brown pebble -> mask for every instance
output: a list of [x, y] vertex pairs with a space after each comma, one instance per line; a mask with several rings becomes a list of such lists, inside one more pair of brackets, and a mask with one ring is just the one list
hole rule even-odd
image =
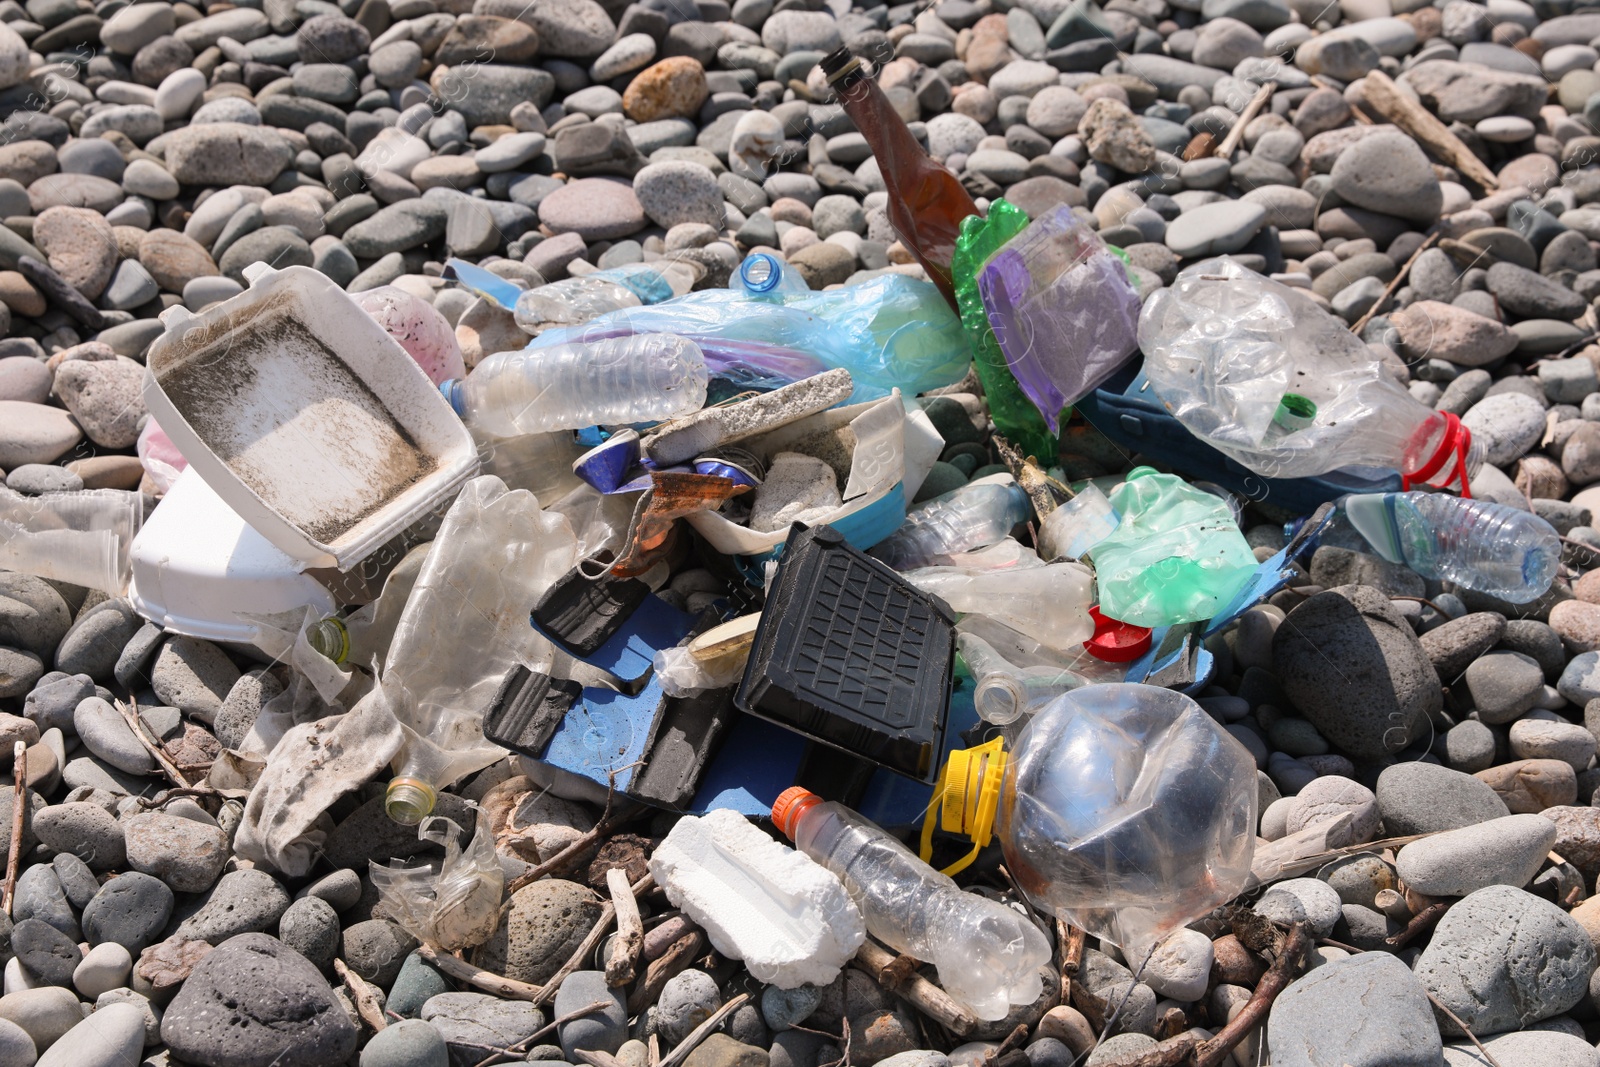
[[1234, 934], [1228, 934], [1213, 941], [1214, 958], [1211, 974], [1213, 984], [1254, 987], [1266, 972], [1267, 966], [1262, 957], [1246, 948]]
[[1505, 803], [1510, 814], [1538, 814], [1547, 808], [1572, 804], [1577, 794], [1576, 775], [1571, 765], [1561, 760], [1545, 759], [1525, 759], [1499, 765], [1476, 773], [1476, 777], [1490, 785]]

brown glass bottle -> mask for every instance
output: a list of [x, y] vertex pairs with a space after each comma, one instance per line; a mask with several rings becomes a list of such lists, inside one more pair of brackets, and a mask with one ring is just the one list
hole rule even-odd
[[820, 64], [831, 88], [878, 160], [888, 197], [887, 211], [892, 226], [909, 251], [916, 256], [952, 308], [957, 307], [951, 280], [951, 264], [962, 219], [979, 212], [974, 201], [954, 174], [927, 155], [874, 80], [847, 49], [842, 48], [826, 56]]

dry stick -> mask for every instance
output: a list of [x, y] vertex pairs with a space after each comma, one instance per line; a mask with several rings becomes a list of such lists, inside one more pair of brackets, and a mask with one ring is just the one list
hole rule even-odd
[[750, 1000], [749, 994], [741, 993], [726, 1003], [692, 1031], [665, 1057], [661, 1060], [660, 1067], [678, 1067], [700, 1043], [718, 1027], [722, 1021]]
[[1129, 1061], [1123, 1061], [1127, 1067], [1184, 1067], [1191, 1062], [1200, 1042], [1189, 1033], [1185, 1033], [1166, 1041], [1142, 1054], [1136, 1059]]
[[1225, 138], [1215, 151], [1214, 156], [1229, 160], [1245, 135], [1245, 127], [1259, 114], [1270, 98], [1277, 87], [1277, 82], [1268, 82], [1259, 89], [1249, 102]]
[[663, 986], [673, 977], [689, 966], [705, 945], [704, 936], [699, 930], [695, 930], [677, 940], [668, 951], [650, 964], [642, 982], [638, 983], [628, 1000], [627, 1009], [630, 1015], [638, 1014], [656, 1001]]
[[179, 789], [191, 789], [195, 786], [186, 779], [176, 766], [166, 755], [159, 745], [153, 742], [146, 733], [137, 715], [136, 698], [132, 707], [119, 701], [114, 702], [116, 709], [132, 731], [135, 737]]
[[342, 981], [350, 993], [358, 1014], [363, 1021], [375, 1032], [383, 1031], [387, 1025], [376, 989], [358, 974], [351, 970], [341, 958], [335, 958], [333, 966], [336, 974]]
[[1446, 911], [1453, 905], [1454, 901], [1442, 901], [1431, 905], [1413, 917], [1399, 933], [1385, 939], [1385, 943], [1398, 948], [1403, 947], [1411, 941], [1434, 927]]
[[1387, 286], [1378, 300], [1351, 328], [1351, 332], [1359, 337], [1362, 331], [1371, 320], [1385, 305], [1406, 279], [1411, 268], [1421, 254], [1432, 246], [1439, 237], [1439, 232], [1435, 231], [1414, 251], [1396, 275]]
[[607, 806], [600, 819], [593, 828], [567, 846], [554, 856], [516, 878], [507, 888], [508, 897], [533, 882], [560, 869], [611, 831], [615, 824], [623, 822], [634, 814], [634, 806], [630, 805], [626, 810], [613, 817], [610, 813], [610, 795], [608, 794]]
[[7, 917], [11, 915], [20, 859], [21, 843], [24, 831], [24, 820], [27, 806], [26, 791], [27, 755], [25, 742], [19, 741], [14, 744], [14, 758], [13, 817], [3, 893], [3, 909]]
[[574, 1050], [574, 1056], [591, 1067], [623, 1067], [621, 1061], [611, 1054], [597, 1050]]
[[1496, 191], [1499, 186], [1493, 173], [1445, 124], [1419, 104], [1400, 94], [1393, 81], [1381, 71], [1371, 71], [1363, 81], [1363, 92], [1368, 103], [1396, 125], [1486, 191]]
[[1201, 1044], [1196, 1051], [1196, 1067], [1218, 1067], [1250, 1032], [1262, 1024], [1276, 997], [1291, 982], [1309, 941], [1303, 923], [1297, 922], [1292, 925], [1276, 960], [1258, 984], [1251, 998], [1236, 1016], [1212, 1039]]
[[612, 1002], [603, 1000], [594, 1002], [556, 1018], [534, 1033], [512, 1045], [497, 1050], [478, 1062], [474, 1067], [488, 1067], [503, 1057], [523, 1054], [540, 1039], [553, 1032], [566, 1023], [604, 1009]]
[[908, 966], [899, 965], [899, 959], [870, 940], [863, 942], [852, 961], [852, 965], [870, 975], [886, 988], [902, 997], [922, 1012], [963, 1037], [975, 1030], [978, 1021], [972, 1013], [957, 1003], [943, 990], [915, 972], [915, 960]]
[[1424, 988], [1425, 993], [1434, 1006], [1442, 1011], [1461, 1028], [1466, 1035], [1482, 1053], [1491, 1067], [1502, 1067], [1498, 1062], [1460, 1018], [1431, 992]]
[[623, 870], [612, 868], [607, 871], [606, 881], [617, 922], [617, 936], [608, 955], [605, 968], [607, 986], [618, 987], [630, 984], [635, 977], [643, 944], [644, 928], [637, 902]]
[[[544, 984], [541, 996], [532, 1002], [536, 1005], [542, 1005], [554, 998], [563, 980], [575, 971], [583, 968], [605, 936], [616, 916], [616, 907], [610, 900], [603, 904], [601, 914], [588, 934], [559, 970]], [[653, 884], [652, 876], [647, 873], [639, 882], [630, 887], [629, 896], [634, 897], [648, 890]]]
[[431, 965], [455, 980], [466, 983], [482, 991], [505, 998], [533, 1002], [545, 993], [541, 986], [525, 983], [496, 974], [452, 955], [440, 952], [431, 946], [424, 944], [417, 949], [418, 954]]
[[659, 1067], [660, 1061], [660, 1045], [658, 1033], [652, 1032], [650, 1035], [648, 1045], [649, 1063], [650, 1067]]
[[1086, 930], [1057, 920], [1058, 936], [1063, 937], [1062, 959], [1061, 963], [1063, 975], [1076, 976], [1080, 968], [1086, 940]]

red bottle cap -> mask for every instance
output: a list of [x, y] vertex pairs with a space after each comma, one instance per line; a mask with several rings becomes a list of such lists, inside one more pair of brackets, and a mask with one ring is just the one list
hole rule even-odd
[[1137, 659], [1150, 649], [1152, 641], [1152, 632], [1150, 628], [1135, 626], [1104, 616], [1097, 607], [1091, 607], [1090, 614], [1095, 624], [1095, 635], [1083, 644], [1091, 656], [1103, 661], [1117, 663], [1130, 662]]

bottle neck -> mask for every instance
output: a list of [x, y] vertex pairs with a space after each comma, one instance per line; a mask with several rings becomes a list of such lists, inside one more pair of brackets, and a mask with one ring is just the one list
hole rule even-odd
[[874, 78], [869, 75], [858, 59], [852, 58], [828, 79], [843, 108], [878, 158], [884, 181], [892, 197], [899, 175], [897, 170], [928, 160], [925, 152]]
[[350, 651], [349, 630], [338, 616], [329, 616], [318, 621], [308, 628], [306, 632], [307, 642], [315, 652], [337, 665], [342, 665], [348, 658]]
[[437, 798], [435, 790], [423, 780], [409, 777], [396, 777], [389, 783], [385, 798], [385, 812], [392, 820], [402, 825], [414, 826], [432, 812]]

